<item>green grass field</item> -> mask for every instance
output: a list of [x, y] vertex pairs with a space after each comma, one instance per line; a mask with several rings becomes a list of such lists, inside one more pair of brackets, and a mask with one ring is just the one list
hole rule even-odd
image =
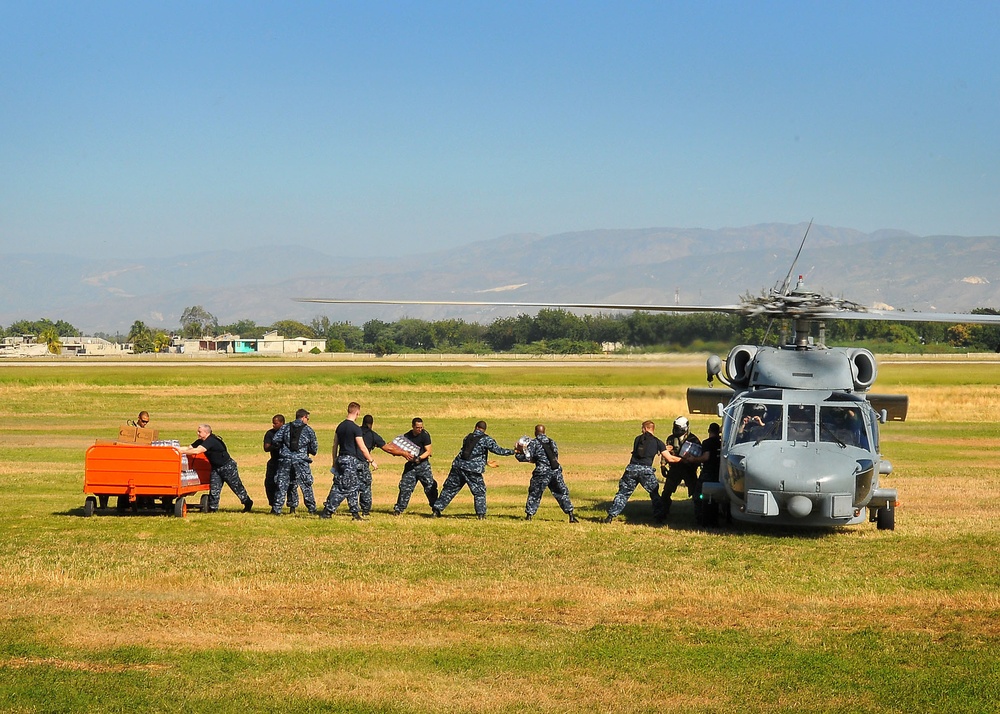
[[[59, 366], [0, 365], [0, 563], [0, 710], [5, 712], [204, 711], [511, 712], [515, 711], [704, 712], [760, 711], [996, 712], [1000, 691], [1000, 531], [995, 511], [999, 496], [1000, 408], [997, 364], [883, 364], [876, 391], [911, 394], [910, 420], [883, 427], [882, 447], [896, 471], [887, 481], [901, 492], [895, 532], [879, 532], [870, 524], [832, 532], [794, 532], [741, 528], [697, 530], [688, 502], [676, 503], [668, 525], [655, 527], [645, 493], [639, 490], [618, 522], [600, 525], [642, 419], [655, 418], [664, 432], [684, 408], [684, 388], [704, 384], [703, 367], [493, 365], [488, 368], [247, 364], [236, 367], [181, 365]], [[406, 515], [390, 516], [402, 461], [383, 455], [375, 479], [375, 508], [370, 520], [355, 524], [343, 510], [327, 522], [304, 514], [278, 519], [265, 516], [261, 438], [273, 414], [308, 407], [321, 443], [314, 471], [320, 501], [327, 495], [332, 431], [352, 398], [376, 416], [376, 431], [391, 439], [421, 415], [434, 440], [434, 473], [442, 483], [462, 438], [479, 418], [489, 421], [491, 435], [508, 446], [540, 420], [557, 441], [580, 523], [571, 526], [548, 494], [534, 522], [523, 520], [529, 468], [508, 457], [487, 473], [490, 517], [477, 522], [467, 489], [435, 520], [418, 487]], [[84, 451], [144, 408], [163, 437], [192, 442], [196, 425], [206, 421], [227, 441], [257, 508], [247, 515], [227, 488], [219, 514], [83, 516]], [[696, 418], [692, 428], [703, 437], [709, 419]]]

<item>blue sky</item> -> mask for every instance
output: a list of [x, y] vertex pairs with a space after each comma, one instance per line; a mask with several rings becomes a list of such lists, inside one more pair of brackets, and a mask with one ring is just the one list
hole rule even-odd
[[808, 220], [866, 231], [894, 227], [920, 234], [1000, 234], [1000, 3], [992, 2], [375, 2], [47, 2], [7, 0], [0, 4], [0, 243], [3, 251], [137, 256], [288, 243], [377, 260], [522, 232], [545, 234], [600, 228], [721, 227]]

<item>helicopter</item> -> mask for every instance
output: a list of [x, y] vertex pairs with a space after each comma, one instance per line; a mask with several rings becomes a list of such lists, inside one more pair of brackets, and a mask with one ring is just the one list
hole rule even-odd
[[[426, 305], [726, 313], [791, 321], [791, 336], [778, 346], [736, 345], [724, 360], [712, 354], [705, 365], [709, 386], [687, 389], [687, 406], [691, 414], [716, 414], [722, 421], [720, 464], [717, 479], [704, 478], [696, 514], [700, 525], [715, 526], [723, 513], [730, 520], [787, 527], [832, 528], [875, 521], [878, 530], [894, 530], [898, 491], [883, 485], [880, 478], [893, 473], [892, 463], [881, 455], [879, 425], [906, 419], [908, 396], [870, 392], [878, 376], [875, 356], [865, 348], [828, 347], [825, 343], [825, 321], [837, 319], [999, 324], [1000, 316], [951, 313], [924, 313], [869, 309], [857, 303], [807, 290], [801, 275], [793, 288], [789, 284], [802, 244], [781, 286], [756, 297], [744, 296], [738, 304], [708, 306], [676, 305], [296, 298], [300, 302], [344, 304]], [[725, 386], [720, 389], [713, 386], [716, 379]]]

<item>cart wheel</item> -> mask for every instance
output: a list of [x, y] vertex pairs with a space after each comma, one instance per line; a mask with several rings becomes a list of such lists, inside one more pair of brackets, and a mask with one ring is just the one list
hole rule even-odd
[[108, 495], [98, 495], [99, 504], [100, 509], [106, 509], [108, 505], [109, 497]]
[[203, 494], [200, 499], [200, 509], [202, 513], [207, 513], [209, 509], [209, 494]]
[[185, 517], [187, 510], [186, 498], [182, 497], [176, 499], [173, 505], [174, 515], [177, 517], [181, 518]]
[[89, 517], [93, 516], [97, 503], [96, 498], [92, 496], [88, 496], [85, 500], [84, 512], [84, 516]]

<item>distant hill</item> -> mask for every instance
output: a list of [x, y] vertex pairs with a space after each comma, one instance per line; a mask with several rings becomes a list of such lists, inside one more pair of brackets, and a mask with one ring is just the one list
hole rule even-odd
[[[717, 230], [661, 228], [587, 231], [546, 236], [527, 234], [506, 236], [420, 256], [385, 257], [377, 260], [342, 260], [312, 249], [292, 248], [270, 251], [259, 248], [178, 256], [155, 256], [141, 261], [81, 259], [63, 255], [3, 254], [6, 278], [0, 285], [0, 325], [19, 319], [64, 319], [86, 331], [125, 332], [136, 318], [155, 326], [176, 327], [184, 307], [200, 304], [226, 324], [246, 317], [264, 325], [279, 319], [309, 320], [322, 315], [359, 324], [374, 317], [390, 320], [406, 315], [428, 319], [451, 317], [488, 321], [517, 310], [431, 307], [345, 307], [292, 302], [291, 297], [331, 297], [568, 302], [588, 301], [657, 304], [732, 304], [745, 292], [757, 293], [784, 280], [806, 225], [765, 224]], [[807, 286], [864, 304], [923, 311], [967, 312], [975, 307], [1000, 307], [1000, 237], [918, 236], [892, 229], [868, 234], [849, 229], [814, 225], [794, 272], [805, 275]]]

